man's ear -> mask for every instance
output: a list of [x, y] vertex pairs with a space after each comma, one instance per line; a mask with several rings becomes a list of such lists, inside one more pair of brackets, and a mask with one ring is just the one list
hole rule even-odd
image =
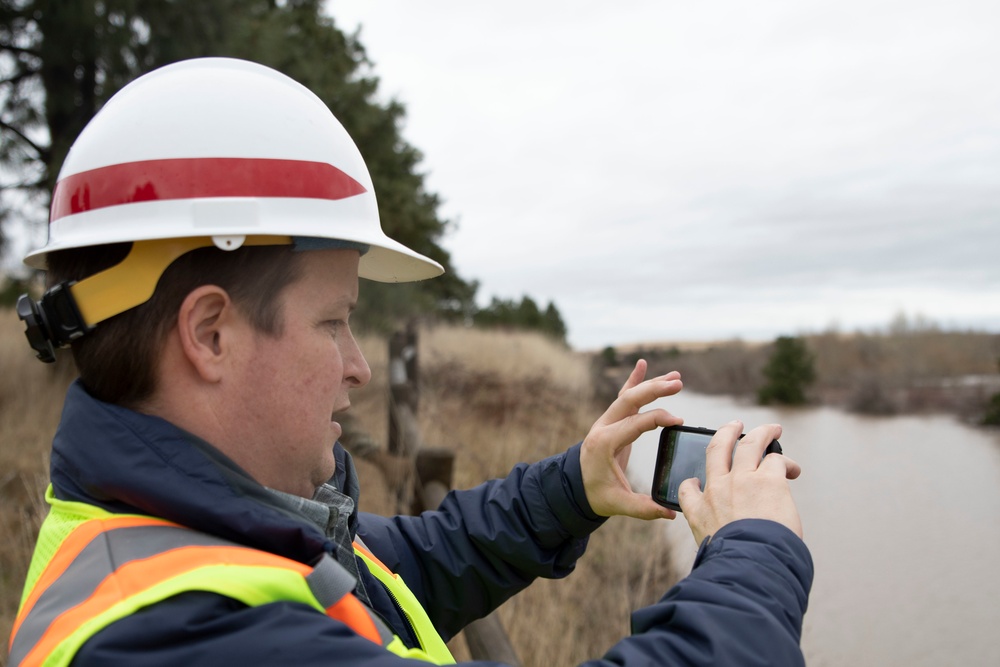
[[221, 381], [225, 361], [232, 352], [235, 331], [233, 327], [237, 322], [239, 315], [227, 292], [220, 287], [213, 285], [202, 285], [189, 293], [180, 306], [178, 313], [177, 330], [183, 353], [199, 376], [208, 383]]

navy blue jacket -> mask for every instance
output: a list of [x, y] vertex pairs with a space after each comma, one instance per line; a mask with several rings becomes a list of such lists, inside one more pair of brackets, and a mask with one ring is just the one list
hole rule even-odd
[[[385, 518], [363, 512], [350, 517], [350, 526], [378, 558], [403, 577], [446, 640], [470, 621], [483, 616], [538, 577], [567, 576], [585, 549], [587, 536], [602, 523], [586, 503], [576, 446], [565, 453], [530, 465], [520, 464], [504, 479], [449, 494], [439, 510], [414, 517]], [[77, 383], [70, 389], [53, 447], [50, 473], [57, 498], [92, 503], [110, 511], [149, 514], [306, 563], [338, 548], [317, 525], [274, 502], [273, 496], [215, 448], [165, 421], [97, 401]], [[799, 641], [813, 569], [809, 553], [800, 539], [784, 527], [767, 521], [740, 521], [722, 529], [700, 550], [694, 570], [658, 603], [633, 614], [633, 635], [614, 646], [599, 664], [636, 665], [707, 664], [803, 664]], [[253, 608], [209, 592], [189, 592], [144, 609], [101, 630], [80, 649], [73, 665], [299, 665], [403, 665], [402, 659], [354, 633], [348, 627], [298, 603], [275, 603]], [[414, 641], [399, 611], [363, 565], [358, 569], [373, 606], [410, 645]], [[337, 445], [338, 474], [331, 483], [346, 492], [352, 491], [349, 455]]]

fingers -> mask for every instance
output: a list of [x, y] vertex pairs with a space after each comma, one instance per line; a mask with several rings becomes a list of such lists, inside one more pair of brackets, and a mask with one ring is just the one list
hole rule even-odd
[[636, 414], [609, 425], [609, 431], [616, 439], [624, 443], [629, 444], [635, 441], [642, 434], [660, 427], [679, 425], [683, 423], [683, 419], [674, 415], [663, 409], [655, 409]]
[[719, 522], [711, 520], [712, 509], [711, 505], [705, 501], [705, 495], [701, 489], [699, 479], [691, 478], [682, 482], [678, 489], [678, 502], [686, 518], [696, 543], [701, 544], [704, 538], [714, 533]]
[[694, 509], [703, 494], [701, 488], [699, 479], [695, 477], [683, 481], [678, 488], [678, 502], [681, 506], [683, 512], [687, 515], [694, 513]]
[[643, 359], [639, 359], [623, 386], [618, 395], [621, 396], [624, 392], [641, 383], [644, 379], [647, 368], [647, 362]]
[[640, 410], [659, 398], [675, 394], [681, 390], [680, 373], [672, 372], [646, 380], [647, 363], [643, 360], [639, 360], [621, 389], [618, 397], [595, 423], [584, 439], [580, 452], [580, 463], [585, 493], [593, 511], [602, 517], [622, 514], [642, 519], [675, 518], [675, 512], [658, 504], [647, 494], [634, 494], [624, 473], [629, 457], [630, 445], [643, 433], [659, 427], [683, 424], [683, 420], [662, 409]]
[[732, 470], [751, 470], [757, 469], [767, 447], [772, 441], [780, 437], [782, 430], [779, 424], [766, 424], [753, 429], [736, 445], [735, 454], [732, 459]]
[[801, 466], [795, 461], [787, 457], [783, 457], [786, 465], [786, 479], [793, 480], [798, 478], [802, 471]]
[[597, 446], [605, 451], [607, 455], [615, 455], [629, 447], [644, 433], [660, 427], [679, 425], [683, 424], [683, 419], [673, 415], [664, 409], [656, 409], [632, 415], [621, 420], [603, 424], [599, 436], [593, 440]]
[[650, 381], [670, 380], [679, 379], [682, 377], [679, 371], [671, 371], [667, 373], [650, 379]]
[[[619, 396], [627, 390], [640, 384], [644, 379], [648, 368], [648, 364], [645, 359], [639, 359], [619, 392]], [[651, 379], [651, 380], [676, 379], [680, 379], [680, 373], [676, 371], [672, 371], [668, 373]]]
[[733, 458], [733, 450], [738, 437], [742, 432], [743, 424], [737, 420], [720, 428], [712, 438], [706, 450], [706, 479], [710, 481], [713, 477], [724, 475], [730, 471]]
[[776, 454], [768, 454], [759, 465], [758, 470], [778, 475], [786, 479], [791, 480], [797, 479], [801, 473], [801, 466], [796, 462], [787, 456]]
[[631, 493], [628, 498], [625, 498], [620, 501], [622, 507], [627, 511], [621, 513], [634, 518], [646, 520], [651, 520], [660, 518], [667, 519], [673, 519], [677, 517], [675, 511], [657, 504], [648, 494], [641, 494]]
[[659, 398], [676, 394], [683, 388], [679, 373], [673, 372], [666, 375], [642, 382], [637, 385], [629, 387], [627, 382], [617, 398], [609, 407], [601, 419], [606, 423], [617, 422], [637, 413], [639, 409]]
[[752, 430], [742, 440], [736, 441], [743, 426], [738, 420], [720, 428], [710, 443], [706, 455], [706, 481], [703, 489], [697, 479], [684, 480], [678, 490], [678, 500], [697, 542], [714, 533], [723, 526], [737, 520], [751, 518], [772, 520], [784, 525], [801, 537], [802, 525], [787, 480], [796, 479], [802, 472], [798, 463], [784, 455], [774, 453], [761, 458], [768, 444], [781, 435], [781, 427], [776, 424], [764, 425]]

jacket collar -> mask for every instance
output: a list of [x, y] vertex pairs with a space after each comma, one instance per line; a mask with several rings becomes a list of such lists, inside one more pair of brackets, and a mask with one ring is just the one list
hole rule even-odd
[[[323, 551], [333, 552], [335, 546], [314, 523], [288, 505], [281, 502], [214, 446], [164, 420], [96, 400], [77, 381], [70, 387], [53, 445], [50, 477], [58, 498], [94, 504], [114, 513], [137, 513], [160, 517], [202, 531], [303, 562], [311, 562]], [[351, 483], [349, 456], [336, 444], [337, 474], [331, 483], [342, 490]]]

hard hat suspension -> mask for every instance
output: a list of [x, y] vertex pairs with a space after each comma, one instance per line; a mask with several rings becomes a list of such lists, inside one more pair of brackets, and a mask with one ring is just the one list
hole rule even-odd
[[169, 265], [180, 256], [194, 249], [214, 246], [224, 250], [231, 250], [243, 246], [288, 245], [293, 242], [289, 236], [262, 235], [245, 237], [194, 237], [134, 242], [129, 254], [119, 264], [79, 281], [66, 281], [50, 287], [38, 302], [25, 293], [17, 301], [17, 314], [25, 324], [28, 341], [40, 360], [51, 364], [55, 359], [55, 349], [67, 345], [91, 331], [101, 322], [148, 301], [155, 289], [160, 277]]

